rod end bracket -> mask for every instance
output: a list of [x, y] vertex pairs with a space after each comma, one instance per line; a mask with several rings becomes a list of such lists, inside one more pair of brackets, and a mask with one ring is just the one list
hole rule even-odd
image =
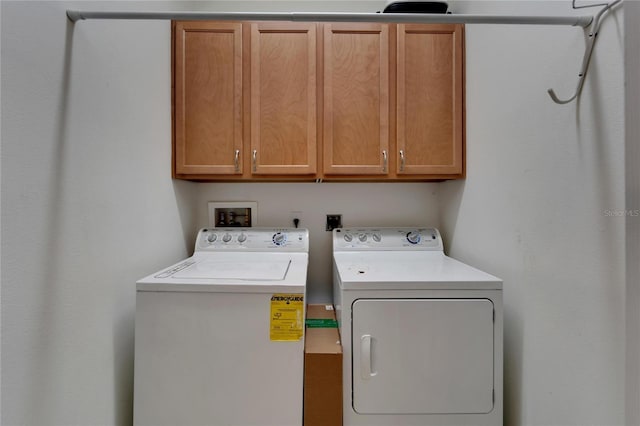
[[85, 19], [79, 11], [75, 10], [67, 10], [66, 13], [67, 17], [70, 21], [74, 23], [79, 20], [83, 20]]

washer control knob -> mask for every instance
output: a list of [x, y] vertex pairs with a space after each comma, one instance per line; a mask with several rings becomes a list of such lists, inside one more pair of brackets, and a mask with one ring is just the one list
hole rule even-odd
[[358, 235], [358, 238], [360, 242], [365, 242], [367, 239], [367, 235], [363, 233], [362, 233]]
[[237, 241], [241, 243], [246, 242], [247, 238], [246, 234], [242, 233], [238, 236]]
[[227, 243], [231, 241], [232, 237], [232, 235], [228, 233], [226, 233], [223, 237], [223, 239], [222, 237], [223, 242]]
[[210, 243], [212, 243], [216, 241], [217, 239], [217, 235], [213, 233], [212, 233], [207, 236], [207, 241]]
[[345, 233], [344, 236], [344, 240], [347, 242], [351, 242], [353, 240], [353, 236], [349, 233]]
[[275, 244], [279, 246], [283, 245], [286, 241], [286, 234], [284, 234], [280, 232], [277, 233], [272, 236], [272, 240], [274, 243]]
[[417, 231], [412, 231], [408, 233], [407, 233], [406, 237], [409, 243], [410, 242], [412, 244], [417, 244], [420, 242], [421, 238], [421, 236], [419, 232]]
[[373, 233], [372, 237], [375, 242], [380, 242], [382, 238], [381, 234], [377, 233]]

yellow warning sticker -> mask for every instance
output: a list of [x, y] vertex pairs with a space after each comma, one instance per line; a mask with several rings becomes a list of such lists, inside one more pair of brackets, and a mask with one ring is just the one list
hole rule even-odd
[[275, 341], [297, 341], [301, 339], [303, 335], [303, 329], [304, 323], [303, 319], [304, 299], [303, 294], [275, 294], [271, 296], [270, 319], [270, 340]]

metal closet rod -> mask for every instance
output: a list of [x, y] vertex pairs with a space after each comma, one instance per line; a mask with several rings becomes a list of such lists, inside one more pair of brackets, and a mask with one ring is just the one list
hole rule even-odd
[[563, 25], [587, 27], [593, 22], [593, 16], [521, 16], [499, 15], [445, 14], [360, 13], [305, 12], [161, 12], [123, 11], [90, 11], [66, 10], [67, 18], [73, 22], [80, 20], [95, 19], [157, 20], [243, 20], [268, 21], [366, 22], [435, 23], [486, 24], [520, 24], [543, 25]]

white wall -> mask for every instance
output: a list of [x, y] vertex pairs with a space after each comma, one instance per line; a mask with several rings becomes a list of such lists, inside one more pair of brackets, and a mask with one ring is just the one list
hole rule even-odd
[[[624, 425], [625, 325], [625, 217], [609, 216], [625, 209], [624, 168], [623, 13], [619, 10], [604, 22], [581, 99], [564, 107], [552, 103], [545, 90], [552, 86], [561, 97], [568, 97], [575, 86], [584, 44], [582, 31], [577, 28], [473, 26], [467, 26], [467, 180], [447, 183], [441, 186], [442, 229], [450, 254], [504, 278], [505, 332], [505, 425]], [[457, 2], [460, 11], [506, 13], [565, 14], [569, 2], [498, 2]]]
[[[2, 13], [2, 341], [2, 425], [102, 425], [131, 424], [135, 280], [188, 254], [187, 239], [193, 228], [193, 183], [170, 180], [170, 24], [163, 22], [95, 22], [70, 25], [64, 13], [69, 4], [59, 2], [1, 2]], [[89, 7], [106, 8], [114, 4], [90, 3]]]
[[[329, 233], [322, 230], [325, 213], [342, 213], [345, 225], [405, 225], [423, 223], [441, 227], [449, 253], [505, 279], [506, 426], [617, 425], [624, 424], [625, 350], [624, 219], [604, 214], [625, 208], [621, 11], [605, 21], [581, 101], [558, 107], [548, 99], [544, 89], [552, 86], [562, 95], [573, 91], [584, 40], [580, 29], [533, 26], [467, 26], [467, 138], [468, 178], [463, 182], [394, 184], [213, 184], [170, 181], [170, 28], [167, 22], [85, 21], [70, 26], [64, 16], [64, 9], [319, 10], [380, 11], [384, 1], [278, 2], [103, 2], [0, 2], [2, 47], [2, 189], [2, 424], [48, 425], [131, 424], [134, 280], [188, 254], [197, 227], [206, 226], [206, 201], [257, 200], [260, 226], [287, 226], [290, 210], [303, 211], [301, 226], [311, 229], [310, 293], [312, 300], [330, 300]], [[565, 14], [570, 2], [455, 2], [456, 11]]]
[[635, 426], [640, 424], [640, 261], [640, 218], [637, 213], [640, 209], [640, 123], [638, 119], [640, 107], [640, 52], [638, 48], [640, 42], [640, 28], [637, 24], [640, 20], [640, 2], [625, 2], [625, 60], [626, 92], [625, 101], [626, 118], [625, 122], [626, 128], [626, 208], [631, 214], [626, 216], [627, 254], [626, 252], [627, 292], [626, 298], [627, 304], [627, 348], [626, 373], [627, 383], [626, 390], [627, 426]]

